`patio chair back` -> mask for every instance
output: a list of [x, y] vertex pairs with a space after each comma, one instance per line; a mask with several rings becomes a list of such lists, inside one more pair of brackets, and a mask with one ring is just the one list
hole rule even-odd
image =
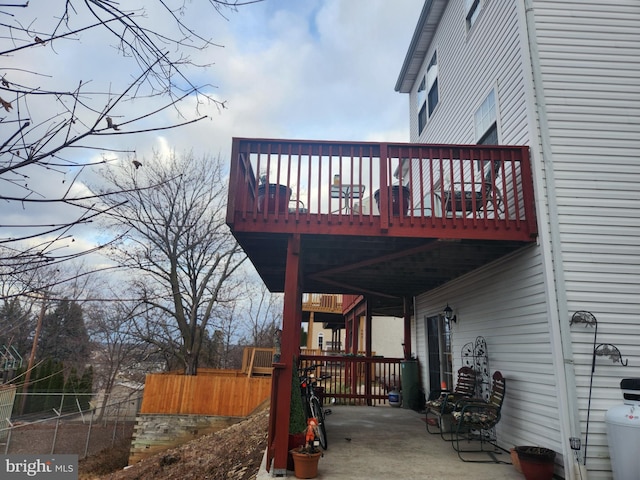
[[454, 395], [461, 397], [473, 397], [475, 392], [476, 382], [476, 373], [472, 368], [464, 366], [466, 367], [461, 367], [458, 371], [458, 376], [456, 386], [454, 391]]
[[496, 371], [493, 376], [493, 383], [491, 392], [488, 404], [492, 406], [497, 410], [499, 416], [500, 414], [506, 391], [506, 382], [500, 371]]

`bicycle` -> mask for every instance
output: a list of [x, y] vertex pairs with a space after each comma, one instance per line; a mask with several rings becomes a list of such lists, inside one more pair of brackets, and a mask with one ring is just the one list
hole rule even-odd
[[324, 375], [316, 380], [311, 372], [322, 365], [313, 365], [299, 369], [300, 375], [301, 393], [303, 397], [303, 401], [307, 418], [316, 418], [317, 422], [317, 436], [321, 447], [326, 450], [328, 445], [325, 423], [325, 415], [330, 414], [330, 410], [325, 411], [320, 400], [316, 394], [315, 389], [319, 381], [325, 380], [331, 377], [330, 375]]

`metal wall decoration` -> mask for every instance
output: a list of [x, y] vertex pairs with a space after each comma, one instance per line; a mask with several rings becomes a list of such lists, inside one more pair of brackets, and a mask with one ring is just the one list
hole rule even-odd
[[478, 336], [474, 342], [469, 342], [462, 347], [461, 356], [462, 366], [467, 366], [473, 369], [476, 375], [476, 388], [475, 397], [488, 402], [491, 388], [491, 377], [490, 373], [486, 341], [483, 336]]
[[570, 321], [570, 326], [576, 324], [583, 324], [594, 327], [594, 334], [591, 369], [589, 389], [584, 448], [584, 465], [586, 465], [589, 427], [591, 401], [592, 393], [593, 379], [596, 363], [597, 356], [609, 357], [613, 363], [619, 363], [623, 366], [628, 366], [628, 360], [624, 360], [620, 351], [617, 346], [607, 343], [597, 344], [597, 328], [598, 326], [596, 317], [590, 312], [586, 311], [576, 311], [573, 315]]

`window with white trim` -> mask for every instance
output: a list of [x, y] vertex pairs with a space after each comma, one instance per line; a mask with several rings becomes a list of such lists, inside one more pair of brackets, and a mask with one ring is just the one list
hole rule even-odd
[[430, 118], [439, 101], [438, 86], [438, 75], [437, 52], [434, 53], [427, 69], [426, 79], [427, 87], [427, 93], [428, 115]]
[[426, 90], [426, 78], [424, 75], [418, 89], [417, 96], [419, 113], [418, 114], [418, 118], [419, 134], [422, 132], [426, 125], [427, 121]]
[[324, 335], [321, 331], [319, 334], [318, 332], [318, 349], [321, 350], [323, 349], [324, 343]]
[[470, 29], [474, 24], [480, 12], [481, 8], [481, 0], [465, 0], [465, 5], [466, 21], [467, 29]]
[[417, 91], [418, 111], [418, 120], [419, 134], [423, 132], [428, 120], [432, 115], [439, 101], [438, 80], [438, 75], [437, 52], [434, 53], [428, 65], [426, 74], [423, 77]]
[[474, 114], [475, 134], [479, 144], [497, 144], [497, 119], [496, 108], [495, 91], [492, 89], [483, 102], [478, 108]]

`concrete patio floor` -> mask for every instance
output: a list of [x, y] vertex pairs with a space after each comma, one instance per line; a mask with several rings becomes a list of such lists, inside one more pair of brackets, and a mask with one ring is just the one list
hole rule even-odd
[[[466, 463], [460, 460], [450, 443], [442, 440], [439, 435], [431, 435], [426, 432], [424, 415], [411, 410], [386, 406], [367, 407], [345, 406], [331, 406], [332, 414], [326, 418], [328, 447], [319, 463], [317, 479], [325, 480], [418, 479], [454, 479], [495, 480], [512, 479], [521, 480], [525, 477], [510, 464], [510, 455], [506, 452], [497, 455], [497, 459], [508, 464], [484, 463]], [[264, 480], [275, 478], [266, 472], [264, 461], [257, 479]], [[295, 478], [294, 472], [287, 472], [287, 477]], [[481, 454], [483, 459], [490, 459], [486, 454]]]

